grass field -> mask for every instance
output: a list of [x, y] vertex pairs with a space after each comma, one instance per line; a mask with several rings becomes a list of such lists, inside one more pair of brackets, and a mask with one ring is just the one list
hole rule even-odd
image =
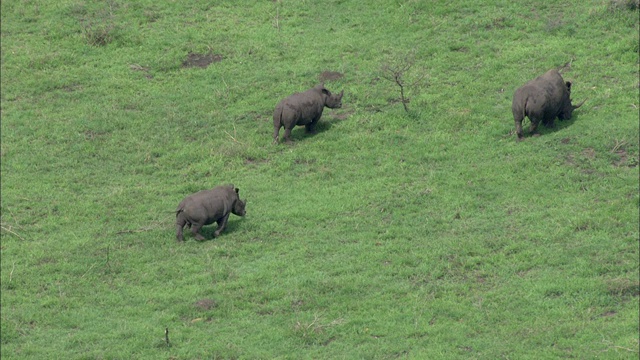
[[[9, 0], [1, 3], [1, 347], [3, 359], [555, 359], [637, 359], [639, 354], [639, 39], [638, 8], [634, 0], [430, 1], [233, 1]], [[552, 68], [562, 68], [564, 78], [573, 82], [573, 102], [588, 100], [570, 119], [517, 143], [511, 111], [512, 94], [520, 85]], [[212, 240], [214, 226], [205, 227], [206, 242], [198, 242], [187, 232], [183, 245], [175, 242], [175, 208], [187, 194], [232, 182], [247, 201], [247, 217], [232, 216], [223, 235]], [[318, 84], [324, 72], [327, 89], [345, 92], [342, 109], [325, 109], [316, 135], [295, 128], [292, 144], [272, 145], [272, 112], [278, 100]], [[401, 106], [399, 86], [388, 79], [388, 69], [401, 69], [408, 111]]]

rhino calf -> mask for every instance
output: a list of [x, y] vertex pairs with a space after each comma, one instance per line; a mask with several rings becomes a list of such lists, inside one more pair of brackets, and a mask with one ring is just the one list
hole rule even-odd
[[528, 82], [524, 85], [515, 91], [512, 104], [512, 109], [518, 140], [523, 139], [522, 121], [526, 116], [531, 120], [530, 132], [534, 133], [541, 121], [546, 127], [553, 127], [555, 118], [562, 120], [567, 120], [571, 118], [573, 110], [579, 108], [585, 101], [576, 106], [572, 105], [570, 97], [571, 93], [571, 82], [565, 82], [560, 74], [557, 70], [549, 70], [548, 72]]
[[177, 241], [183, 242], [183, 229], [186, 224], [191, 228], [191, 232], [198, 241], [206, 240], [199, 232], [202, 226], [211, 224], [217, 221], [218, 227], [214, 234], [214, 237], [219, 236], [226, 226], [230, 213], [240, 216], [246, 215], [245, 209], [246, 201], [241, 201], [239, 197], [239, 189], [231, 185], [219, 186], [209, 190], [204, 190], [188, 196], [179, 204], [176, 210], [176, 233]]
[[290, 143], [290, 135], [292, 130], [296, 125], [305, 126], [307, 132], [311, 133], [315, 132], [315, 127], [323, 112], [324, 107], [333, 108], [340, 108], [342, 104], [343, 91], [338, 95], [333, 94], [325, 88], [323, 84], [320, 84], [311, 89], [301, 93], [296, 93], [284, 99], [277, 104], [273, 115], [274, 127], [273, 144], [278, 143], [279, 137], [279, 132], [281, 127], [285, 127], [284, 140]]

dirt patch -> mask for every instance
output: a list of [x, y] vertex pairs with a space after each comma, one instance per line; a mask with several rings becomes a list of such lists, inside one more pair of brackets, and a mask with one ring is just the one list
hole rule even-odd
[[631, 158], [625, 149], [619, 149], [614, 152], [618, 157], [618, 160], [616, 160], [612, 161], [612, 164], [617, 167], [622, 167], [624, 166], [632, 168], [638, 166], [640, 160], [632, 155]]
[[609, 10], [615, 12], [615, 11], [624, 10], [634, 11], [638, 9], [640, 6], [640, 0], [610, 0], [608, 6]]
[[351, 114], [347, 112], [339, 114], [337, 114], [333, 116], [335, 119], [342, 120], [346, 120]]
[[586, 230], [590, 229], [590, 225], [587, 223], [585, 223], [578, 226], [573, 230], [577, 232], [583, 231], [587, 231]]
[[333, 115], [333, 118], [340, 120], [345, 120], [351, 116], [354, 112], [353, 110], [347, 110]]
[[617, 314], [617, 312], [612, 310], [610, 311], [606, 311], [605, 313], [601, 314], [601, 316], [606, 317], [611, 317]]
[[132, 64], [131, 63], [130, 68], [132, 71], [139, 71], [145, 74], [144, 75], [144, 76], [149, 79], [151, 79], [154, 77], [149, 73], [149, 69], [148, 67], [144, 67], [138, 64]]
[[300, 165], [311, 165], [316, 163], [316, 160], [314, 159], [295, 159], [294, 162], [295, 164]]
[[626, 150], [622, 149], [619, 150], [614, 153], [616, 154], [620, 157], [619, 158], [617, 161], [613, 161], [613, 165], [618, 167], [626, 165], [627, 161], [627, 154]]
[[319, 76], [319, 78], [320, 82], [331, 81], [337, 80], [343, 78], [344, 74], [338, 72], [330, 71], [323, 71]]
[[68, 85], [61, 87], [61, 89], [67, 92], [72, 92], [83, 89], [82, 88], [82, 86], [78, 84], [72, 84]]
[[214, 300], [210, 299], [201, 299], [194, 304], [194, 306], [202, 310], [209, 310], [213, 308], [217, 307], [217, 303]]
[[581, 154], [585, 157], [589, 158], [590, 159], [594, 159], [596, 155], [596, 153], [594, 149], [592, 148], [587, 148], [583, 150]]
[[465, 46], [451, 46], [449, 47], [450, 51], [455, 52], [467, 53], [469, 50], [469, 48]]
[[637, 297], [640, 296], [640, 285], [637, 281], [625, 279], [616, 279], [609, 282], [608, 286], [608, 292], [610, 295], [625, 298]]
[[302, 300], [294, 300], [292, 301], [291, 302], [291, 306], [292, 308], [297, 309], [303, 306], [304, 305], [304, 301]]
[[249, 111], [237, 117], [238, 122], [239, 121], [245, 121], [243, 120], [252, 121], [271, 121], [272, 119], [270, 115], [265, 116], [265, 114], [260, 112], [254, 111]]
[[182, 66], [183, 68], [192, 67], [197, 67], [204, 68], [208, 67], [211, 63], [223, 61], [223, 56], [219, 54], [208, 53], [208, 54], [189, 53], [185, 61], [183, 61]]
[[267, 159], [260, 159], [249, 156], [245, 158], [244, 163], [248, 165], [269, 163], [268, 162], [270, 161]]
[[87, 130], [83, 132], [85, 139], [86, 140], [93, 140], [106, 135], [109, 133], [105, 132], [98, 132], [90, 130]]
[[561, 139], [561, 143], [563, 144], [567, 144], [570, 143], [571, 139], [567, 137], [568, 138], [565, 138]]

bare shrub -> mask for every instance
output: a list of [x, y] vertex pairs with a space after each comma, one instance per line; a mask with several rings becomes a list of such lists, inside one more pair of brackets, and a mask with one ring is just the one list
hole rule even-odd
[[415, 90], [421, 87], [428, 85], [426, 81], [426, 72], [422, 69], [413, 69], [416, 62], [415, 52], [411, 51], [403, 55], [395, 55], [385, 61], [381, 67], [381, 77], [396, 84], [399, 88], [400, 92], [400, 97], [399, 101], [403, 104], [405, 111], [409, 113], [408, 104], [410, 100], [406, 95], [406, 90], [411, 89]]

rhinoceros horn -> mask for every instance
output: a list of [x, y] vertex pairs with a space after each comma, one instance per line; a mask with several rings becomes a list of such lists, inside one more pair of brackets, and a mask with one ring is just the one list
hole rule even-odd
[[584, 99], [586, 100], [583, 100], [580, 104], [572, 106], [574, 110], [578, 108], [584, 104], [584, 102], [588, 99]]

